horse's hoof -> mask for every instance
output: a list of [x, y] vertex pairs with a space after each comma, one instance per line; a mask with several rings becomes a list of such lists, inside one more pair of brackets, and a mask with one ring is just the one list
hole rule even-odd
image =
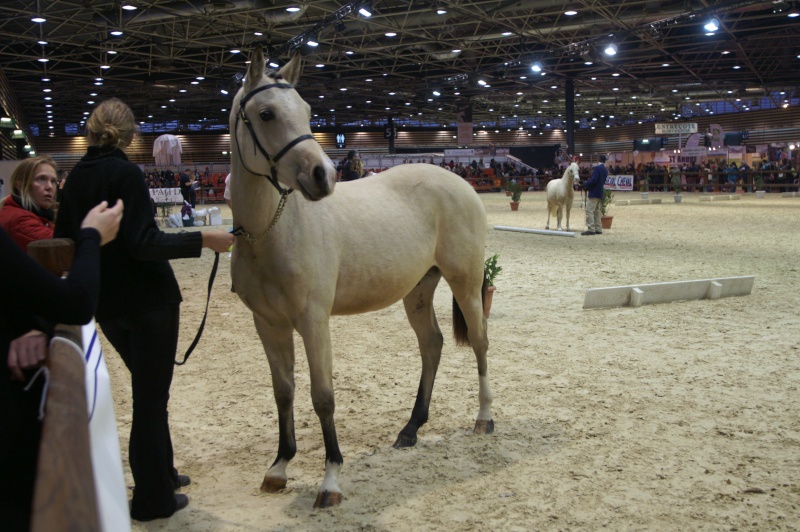
[[326, 490], [318, 493], [314, 504], [314, 508], [326, 508], [336, 506], [340, 504], [343, 498], [342, 493], [336, 492], [331, 492]]
[[417, 440], [416, 436], [408, 436], [401, 433], [393, 445], [393, 447], [398, 449], [403, 448], [411, 447], [415, 446]]
[[492, 419], [488, 420], [476, 420], [474, 430], [474, 434], [492, 434], [494, 431], [494, 423]]
[[287, 480], [282, 478], [265, 476], [260, 488], [261, 492], [268, 493], [276, 493], [285, 488], [287, 484]]
[[406, 447], [414, 447], [417, 443], [417, 436], [407, 436], [401, 432], [397, 439], [392, 446], [396, 449], [402, 449]]

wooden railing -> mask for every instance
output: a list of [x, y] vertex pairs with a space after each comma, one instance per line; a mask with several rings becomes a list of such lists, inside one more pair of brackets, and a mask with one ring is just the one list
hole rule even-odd
[[[33, 502], [31, 528], [32, 532], [47, 532], [55, 530], [70, 530], [93, 531], [99, 530], [97, 503], [90, 452], [89, 430], [85, 384], [85, 366], [83, 361], [81, 331], [79, 326], [57, 325], [54, 335], [68, 340], [68, 342], [54, 342], [48, 358], [49, 382], [38, 460], [36, 481]], [[47, 269], [59, 276], [70, 268], [74, 254], [74, 243], [68, 239], [52, 239], [32, 242], [28, 247], [29, 254]]]

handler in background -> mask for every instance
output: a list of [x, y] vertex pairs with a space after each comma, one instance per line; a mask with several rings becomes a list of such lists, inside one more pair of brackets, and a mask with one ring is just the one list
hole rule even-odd
[[590, 179], [580, 185], [588, 191], [588, 197], [586, 207], [586, 222], [587, 230], [581, 233], [583, 235], [589, 235], [602, 234], [601, 219], [601, 203], [604, 193], [604, 188], [608, 174], [605, 164], [606, 159], [606, 155], [599, 155], [599, 163], [594, 167]]
[[100, 103], [86, 122], [89, 150], [71, 172], [65, 188], [56, 223], [55, 236], [75, 238], [79, 231], [80, 221], [91, 207], [104, 200], [112, 204], [118, 199], [124, 200], [125, 210], [117, 239], [101, 250], [101, 287], [96, 319], [106, 337], [120, 355], [132, 375], [133, 415], [129, 446], [129, 461], [135, 485], [130, 512], [133, 519], [144, 521], [167, 517], [188, 505], [188, 497], [173, 491], [191, 483], [188, 476], [178, 474], [173, 464], [173, 451], [168, 421], [168, 403], [178, 339], [181, 293], [168, 259], [200, 257], [203, 246], [222, 253], [233, 243], [234, 235], [224, 231], [213, 231], [166, 234], [158, 229], [141, 169], [129, 161], [123, 150], [131, 144], [136, 130], [134, 114], [126, 104], [115, 98]]

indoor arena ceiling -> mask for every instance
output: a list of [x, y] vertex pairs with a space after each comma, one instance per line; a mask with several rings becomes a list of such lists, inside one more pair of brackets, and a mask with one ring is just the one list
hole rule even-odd
[[[37, 134], [81, 134], [81, 122], [97, 102], [114, 95], [129, 103], [147, 131], [225, 130], [230, 104], [250, 51], [260, 44], [272, 61], [282, 63], [299, 51], [305, 59], [299, 91], [312, 105], [315, 126], [382, 125], [390, 115], [399, 124], [437, 126], [454, 124], [459, 110], [471, 105], [474, 123], [512, 127], [557, 127], [565, 123], [565, 84], [574, 83], [576, 118], [584, 128], [596, 124], [670, 119], [677, 113], [684, 117], [797, 104], [800, 81], [800, 23], [796, 1], [716, 0], [579, 0], [567, 2], [551, 0], [321, 1], [294, 2], [286, 0], [51, 0], [3, 0], [0, 4], [0, 64], [22, 108], [21, 122]], [[703, 28], [711, 18], [719, 23], [716, 31]], [[607, 56], [603, 50], [614, 43], [617, 55]], [[364, 6], [373, 12], [368, 19], [358, 12]], [[317, 48], [306, 44], [312, 36], [319, 41]], [[531, 70], [536, 61], [542, 65], [541, 73]]]

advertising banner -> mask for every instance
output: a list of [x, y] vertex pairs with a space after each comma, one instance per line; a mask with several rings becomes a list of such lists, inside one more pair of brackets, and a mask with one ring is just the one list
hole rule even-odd
[[660, 135], [673, 135], [697, 133], [697, 123], [655, 123], [655, 134]]
[[149, 189], [150, 196], [156, 204], [163, 203], [183, 204], [183, 198], [180, 191], [180, 188], [157, 188], [155, 189]]
[[617, 191], [633, 191], [633, 185], [634, 175], [610, 175], [607, 176], [604, 188], [607, 189]]
[[459, 145], [468, 145], [473, 143], [473, 129], [472, 106], [470, 105], [460, 110], [457, 116], [457, 140]]

